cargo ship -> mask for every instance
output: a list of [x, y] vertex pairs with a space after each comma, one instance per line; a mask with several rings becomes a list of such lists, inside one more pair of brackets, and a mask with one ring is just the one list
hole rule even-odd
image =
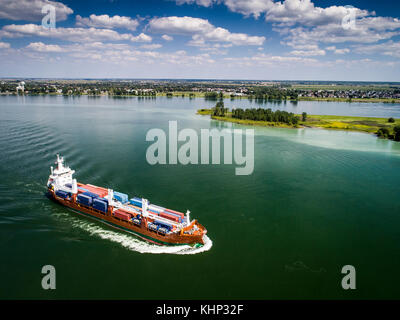
[[152, 204], [146, 199], [138, 197], [129, 198], [127, 194], [115, 191], [111, 189], [88, 184], [79, 183], [72, 175], [76, 172], [64, 164], [64, 158], [57, 154], [56, 167], [50, 167], [51, 172], [47, 182], [48, 196], [52, 199], [60, 204], [70, 208], [78, 213], [98, 220], [111, 226], [133, 234], [149, 242], [161, 245], [189, 245], [198, 247], [204, 245], [204, 237], [207, 231], [204, 227], [195, 220], [190, 220], [190, 211], [184, 213], [162, 207]]

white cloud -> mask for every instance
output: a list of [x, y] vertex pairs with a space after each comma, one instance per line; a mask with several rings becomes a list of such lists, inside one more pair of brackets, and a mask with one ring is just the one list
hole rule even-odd
[[0, 19], [16, 20], [35, 21], [40, 22], [44, 16], [42, 12], [43, 6], [50, 4], [56, 8], [56, 15], [57, 21], [62, 21], [67, 19], [68, 15], [72, 14], [74, 11], [67, 6], [59, 2], [44, 0], [0, 0]]
[[371, 13], [366, 10], [362, 10], [354, 7], [334, 6], [326, 7], [328, 8], [315, 7], [314, 3], [309, 0], [286, 0], [283, 2], [275, 2], [267, 11], [265, 17], [266, 21], [279, 23], [282, 25], [292, 26], [296, 24], [300, 24], [303, 26], [315, 26], [333, 23], [341, 24], [342, 19], [347, 15], [353, 12], [358, 18], [370, 15]]
[[173, 37], [165, 34], [165, 35], [162, 36], [162, 40], [163, 39], [166, 41], [172, 41], [173, 39]]
[[319, 49], [315, 49], [317, 50], [296, 50], [289, 52], [293, 55], [300, 56], [323, 56], [326, 54], [325, 50]]
[[27, 57], [37, 60], [41, 60], [45, 61], [53, 58], [56, 53], [58, 54], [63, 53], [59, 56], [62, 61], [70, 61], [72, 58], [74, 62], [80, 62], [84, 61], [93, 62], [106, 62], [120, 65], [128, 62], [137, 61], [141, 63], [166, 65], [170, 64], [177, 65], [189, 65], [194, 64], [198, 65], [215, 63], [208, 53], [204, 53], [195, 55], [191, 55], [182, 49], [175, 52], [170, 52], [166, 53], [157, 51], [152, 51], [157, 48], [152, 45], [142, 45], [140, 50], [134, 48], [130, 45], [122, 43], [113, 44], [113, 43], [94, 42], [86, 43], [77, 43], [62, 45], [45, 44], [41, 42], [33, 42], [24, 48], [19, 50], [17, 54], [22, 54]]
[[[390, 17], [377, 17], [375, 12], [370, 11], [350, 6], [337, 6], [335, 5], [324, 8], [316, 6], [312, 0], [285, 0], [281, 1], [265, 0], [216, 0], [212, 1], [190, 0], [175, 0], [179, 4], [185, 3], [201, 5], [208, 7], [216, 3], [221, 3], [227, 6], [231, 11], [240, 13], [246, 16], [253, 15], [256, 19], [261, 15], [265, 15], [265, 21], [274, 23], [274, 30], [280, 33], [281, 36], [286, 36], [285, 43], [301, 51], [310, 49], [301, 49], [297, 47], [303, 46], [314, 45], [320, 43], [343, 43], [347, 42], [366, 43], [372, 43], [389, 39], [400, 34], [400, 23], [399, 19]], [[355, 28], [344, 28], [342, 25], [343, 18], [352, 14], [355, 16]], [[192, 40], [191, 45], [204, 46], [205, 37]], [[347, 47], [344, 49], [337, 49], [336, 54], [344, 54], [349, 52]]]
[[61, 52], [63, 51], [61, 47], [58, 45], [47, 45], [42, 42], [34, 42], [25, 47], [34, 51], [41, 52]]
[[88, 18], [84, 18], [79, 15], [76, 16], [76, 25], [79, 26], [84, 27], [107, 28], [111, 29], [116, 28], [122, 28], [130, 30], [135, 31], [139, 24], [138, 20], [129, 17], [116, 15], [112, 17], [106, 14], [100, 15], [91, 14]]
[[183, 17], [171, 16], [172, 17], [154, 18], [149, 21], [149, 30], [153, 32], [162, 33], [166, 32], [172, 34], [192, 35], [191, 45], [196, 45], [200, 46], [204, 45], [206, 40], [211, 41], [228, 42], [237, 45], [262, 45], [266, 37], [252, 36], [242, 33], [232, 33], [228, 30], [220, 27], [213, 26], [208, 20], [199, 18], [187, 17], [188, 16]]
[[320, 62], [313, 58], [309, 58], [285, 56], [279, 56], [269, 55], [262, 53], [260, 53], [250, 57], [232, 58], [233, 57], [225, 58], [224, 57], [224, 61], [247, 66], [274, 66], [279, 65], [286, 66], [290, 66], [294, 64], [299, 65], [299, 64], [312, 65], [316, 65]]
[[152, 50], [161, 48], [163, 46], [160, 44], [143, 44], [145, 45], [141, 45], [140, 48], [142, 48]]
[[337, 54], [345, 54], [350, 52], [350, 49], [346, 48], [341, 48], [343, 49], [338, 49], [334, 50], [334, 53]]
[[400, 58], [400, 41], [394, 42], [396, 41], [388, 41], [382, 43], [371, 45], [360, 45], [354, 46], [354, 50], [356, 53], [363, 54], [381, 54], [386, 56], [390, 56], [398, 58]]
[[209, 23], [209, 21], [204, 19], [185, 16], [184, 17], [170, 16], [171, 17], [154, 18], [149, 21], [149, 27], [152, 32], [162, 33], [166, 31], [173, 34], [181, 34], [188, 35], [192, 34], [208, 32], [214, 29], [213, 25]]
[[5, 42], [0, 42], [0, 49], [5, 49], [10, 48], [10, 44]]
[[135, 42], [150, 42], [152, 41], [152, 37], [150, 37], [150, 36], [143, 33], [141, 33], [137, 36], [133, 36], [128, 40]]
[[215, 2], [217, 1], [213, 0], [176, 0], [176, 2], [178, 5], [187, 4], [194, 4], [194, 3], [201, 6], [208, 7], [210, 6]]
[[137, 37], [130, 34], [122, 34], [115, 31], [107, 29], [85, 28], [68, 28], [58, 27], [54, 29], [48, 29], [44, 28], [40, 25], [31, 24], [19, 25], [12, 24], [4, 26], [0, 32], [3, 37], [39, 36], [77, 42], [91, 42], [107, 40], [110, 41], [118, 41], [125, 40], [135, 42], [148, 42], [153, 41], [151, 37], [143, 33], [139, 34]]
[[209, 7], [216, 3], [223, 3], [233, 12], [241, 13], [246, 16], [253, 15], [256, 19], [263, 13], [273, 6], [273, 0], [176, 0], [177, 5], [186, 4], [196, 4], [200, 6]]
[[223, 0], [224, 3], [231, 11], [240, 13], [246, 16], [248, 16], [252, 15], [256, 18], [257, 18], [263, 13], [269, 10], [273, 5], [273, 1], [271, 0]]

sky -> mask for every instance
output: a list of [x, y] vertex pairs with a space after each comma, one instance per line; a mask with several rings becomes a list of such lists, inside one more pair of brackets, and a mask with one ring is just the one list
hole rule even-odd
[[287, 0], [150, 0], [143, 1], [123, 0], [64, 0], [60, 1], [38, 0], [0, 0], [0, 77], [41, 78], [129, 78], [291, 80], [378, 81], [400, 81], [400, 2], [384, 0], [377, 1]]

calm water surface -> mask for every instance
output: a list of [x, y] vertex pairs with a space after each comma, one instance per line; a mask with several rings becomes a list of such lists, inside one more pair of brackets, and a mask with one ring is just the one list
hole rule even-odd
[[[235, 165], [177, 165], [151, 166], [146, 162], [145, 153], [150, 143], [145, 141], [146, 132], [152, 128], [168, 128], [168, 120], [178, 120], [178, 128], [221, 128], [232, 126], [195, 115], [195, 109], [213, 106], [215, 102], [188, 98], [126, 99], [71, 97], [1, 97], [0, 102], [0, 271], [1, 277], [0, 298], [40, 298], [179, 299], [185, 298], [316, 299], [400, 298], [398, 287], [400, 283], [400, 143], [377, 139], [369, 134], [311, 129], [289, 129], [255, 128], [255, 172], [249, 176], [235, 176]], [[49, 168], [58, 152], [65, 156], [68, 164], [75, 170], [78, 181], [109, 187], [133, 196], [144, 196], [154, 203], [183, 211], [187, 209], [207, 227], [210, 241], [202, 252], [186, 248], [159, 248], [81, 216], [48, 200], [44, 195]], [[400, 105], [351, 103], [301, 102], [295, 104], [289, 103], [260, 105], [300, 113], [357, 115], [361, 116], [400, 117]], [[348, 264], [355, 265], [357, 272], [357, 290], [349, 292], [341, 289], [341, 267]], [[55, 265], [57, 273], [57, 289], [50, 292], [41, 289], [41, 267], [47, 264]], [[227, 107], [259, 107], [257, 103], [244, 100], [226, 100]]]

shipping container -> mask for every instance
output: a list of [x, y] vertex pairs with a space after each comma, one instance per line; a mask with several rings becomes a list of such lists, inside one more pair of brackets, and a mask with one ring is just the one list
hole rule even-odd
[[107, 212], [108, 205], [107, 202], [103, 201], [99, 199], [94, 199], [93, 202], [93, 208], [103, 212]]
[[167, 213], [171, 213], [175, 214], [179, 216], [183, 219], [185, 215], [184, 214], [184, 213], [176, 211], [169, 209], [165, 209], [166, 214]]
[[100, 197], [96, 194], [88, 191], [81, 194], [88, 196], [92, 198], [96, 198]]
[[78, 193], [81, 193], [88, 192], [90, 191], [86, 189], [81, 187], [78, 187]]
[[64, 198], [67, 198], [71, 195], [67, 192], [62, 190], [58, 190], [55, 192], [56, 196], [66, 199]]
[[118, 209], [113, 212], [113, 214], [114, 216], [122, 220], [126, 221], [130, 221], [132, 216], [129, 212], [126, 211], [121, 209]]
[[77, 198], [77, 202], [79, 203], [87, 206], [91, 206], [92, 204], [92, 198], [83, 194], [78, 194]]
[[80, 184], [79, 183], [78, 190], [83, 188], [86, 193], [87, 191], [95, 194], [99, 197], [102, 198], [106, 196], [107, 196], [108, 192], [107, 189], [91, 185], [89, 185]]
[[179, 220], [179, 222], [182, 222], [183, 219], [182, 218], [180, 215], [173, 213], [169, 211], [164, 210], [166, 211], [163, 212], [169, 215], [176, 216]]
[[159, 214], [159, 216], [173, 221], [178, 222], [179, 222], [180, 218], [174, 215], [173, 215], [163, 212]]
[[116, 200], [121, 202], [124, 203], [128, 202], [128, 195], [126, 194], [115, 191], [114, 190], [113, 196]]
[[148, 207], [148, 209], [153, 211], [159, 213], [165, 210], [165, 208], [155, 205], [151, 204]]
[[135, 206], [142, 208], [142, 199], [140, 198], [133, 198], [129, 200], [130, 204], [134, 205]]

